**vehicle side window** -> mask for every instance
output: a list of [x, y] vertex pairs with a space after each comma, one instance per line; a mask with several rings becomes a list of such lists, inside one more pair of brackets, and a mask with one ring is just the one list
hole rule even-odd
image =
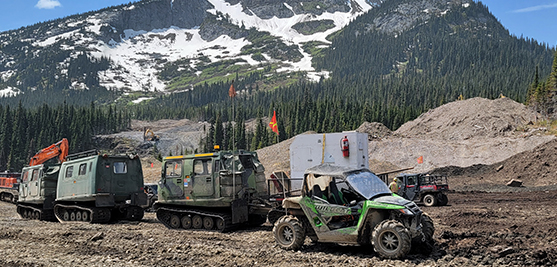
[[204, 161], [204, 164], [207, 171], [207, 175], [208, 173], [209, 175], [213, 173], [213, 169], [212, 160], [208, 160]]
[[197, 174], [203, 174], [203, 162], [199, 160], [195, 160], [194, 165], [194, 173]]
[[34, 172], [33, 173], [32, 176], [31, 181], [37, 181], [39, 176], [39, 171], [40, 170], [36, 169], [32, 171]]
[[416, 185], [416, 177], [408, 177], [408, 185]]
[[80, 163], [79, 170], [78, 176], [79, 175], [84, 175], [86, 174], [87, 164], [85, 163], [81, 164]]
[[195, 160], [194, 163], [194, 173], [197, 175], [208, 175], [212, 174], [213, 171], [211, 163], [212, 163], [211, 159], [206, 159], [204, 160]]
[[170, 161], [165, 163], [165, 168], [166, 174], [165, 172], [165, 177], [179, 177], [181, 176], [182, 168], [182, 161]]
[[70, 166], [66, 168], [66, 172], [65, 177], [67, 178], [71, 178], [73, 175], [73, 166]]
[[215, 172], [219, 172], [221, 169], [221, 164], [220, 160], [216, 160], [214, 163], [214, 168]]
[[127, 173], [127, 166], [126, 162], [114, 162], [113, 167], [114, 165], [114, 173], [117, 174], [123, 174]]
[[22, 182], [27, 182], [28, 180], [29, 172], [31, 171], [28, 171], [24, 172], [24, 173], [22, 177]]

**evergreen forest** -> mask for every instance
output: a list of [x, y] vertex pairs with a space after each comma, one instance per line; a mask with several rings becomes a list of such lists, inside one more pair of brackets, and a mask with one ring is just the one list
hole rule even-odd
[[94, 149], [93, 140], [94, 135], [111, 133], [130, 128], [131, 114], [124, 109], [117, 109], [113, 107], [98, 107], [93, 104], [81, 107], [65, 104], [53, 107], [46, 104], [37, 108], [27, 109], [20, 104], [14, 108], [7, 106], [0, 106], [0, 170], [20, 171], [22, 167], [29, 163], [30, 158], [38, 151], [64, 138], [69, 139], [69, 153], [75, 153]]

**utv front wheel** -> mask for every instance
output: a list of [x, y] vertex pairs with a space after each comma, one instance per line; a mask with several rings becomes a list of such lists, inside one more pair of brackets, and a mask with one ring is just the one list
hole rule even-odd
[[391, 259], [398, 259], [403, 257], [409, 253], [411, 246], [411, 240], [409, 232], [400, 222], [392, 220], [387, 220], [376, 226], [372, 234], [372, 242], [374, 249], [381, 257]]
[[273, 234], [278, 245], [284, 249], [289, 250], [295, 250], [300, 248], [303, 244], [306, 236], [305, 231], [303, 227], [301, 222], [295, 217], [290, 215], [285, 215], [277, 220], [273, 229]]
[[428, 194], [424, 196], [423, 201], [424, 205], [428, 207], [435, 206], [437, 203], [437, 199], [434, 195], [430, 194]]

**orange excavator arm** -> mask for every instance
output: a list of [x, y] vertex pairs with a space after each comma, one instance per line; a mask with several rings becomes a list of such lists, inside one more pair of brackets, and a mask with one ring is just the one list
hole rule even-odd
[[63, 138], [62, 140], [45, 148], [42, 149], [33, 156], [30, 161], [29, 165], [32, 166], [41, 164], [53, 158], [58, 157], [60, 162], [64, 162], [69, 151], [69, 143], [67, 139]]

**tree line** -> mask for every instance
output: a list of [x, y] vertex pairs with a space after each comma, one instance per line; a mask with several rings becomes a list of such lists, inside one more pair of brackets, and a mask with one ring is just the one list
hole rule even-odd
[[131, 114], [124, 109], [118, 109], [111, 106], [105, 107], [98, 107], [94, 104], [85, 107], [70, 105], [66, 103], [53, 107], [45, 104], [37, 108], [25, 109], [21, 103], [15, 108], [0, 105], [0, 170], [20, 171], [22, 167], [28, 164], [30, 158], [41, 149], [47, 147], [63, 138], [68, 138], [70, 154], [95, 148], [91, 137], [98, 134], [108, 134], [127, 129], [131, 126]]

